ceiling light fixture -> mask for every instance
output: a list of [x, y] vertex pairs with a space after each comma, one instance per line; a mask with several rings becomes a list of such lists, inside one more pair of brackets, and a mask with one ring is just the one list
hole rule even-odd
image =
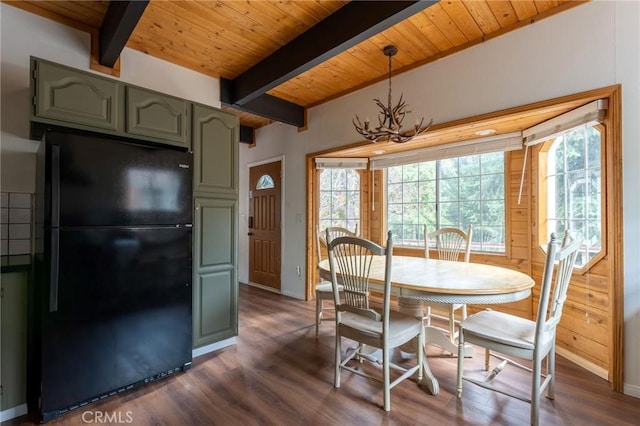
[[394, 45], [385, 46], [383, 50], [384, 55], [388, 57], [389, 80], [388, 101], [386, 106], [378, 99], [373, 99], [381, 110], [378, 114], [379, 126], [373, 129], [369, 127], [370, 124], [368, 118], [362, 123], [357, 114], [353, 121], [356, 131], [370, 141], [375, 143], [383, 141], [389, 141], [397, 143], [401, 143], [408, 142], [416, 136], [426, 132], [433, 122], [432, 119], [427, 125], [423, 127], [424, 118], [416, 122], [413, 130], [402, 132], [402, 123], [407, 113], [412, 112], [407, 109], [408, 105], [403, 101], [401, 93], [400, 99], [397, 105], [392, 107], [391, 83], [392, 63], [392, 57], [396, 55], [398, 50]]
[[495, 129], [484, 129], [482, 130], [476, 131], [475, 134], [481, 136], [488, 136], [493, 134], [497, 132], [496, 131]]

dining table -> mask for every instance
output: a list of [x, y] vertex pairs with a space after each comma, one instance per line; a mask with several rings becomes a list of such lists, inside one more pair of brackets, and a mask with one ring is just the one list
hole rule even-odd
[[[501, 304], [514, 302], [528, 298], [535, 283], [530, 276], [517, 270], [499, 266], [478, 263], [450, 261], [420, 257], [402, 256], [393, 255], [391, 269], [391, 294], [398, 298], [399, 311], [417, 316], [423, 316], [423, 306], [425, 302], [449, 304]], [[369, 273], [369, 285], [371, 291], [382, 291], [385, 277], [385, 256], [374, 256]], [[436, 343], [441, 346], [450, 345], [450, 351], [457, 354], [457, 347], [441, 329], [428, 325], [425, 330], [425, 345]], [[424, 378], [419, 385], [434, 396], [439, 393], [438, 381], [429, 368], [428, 358], [426, 354], [423, 358]], [[318, 264], [320, 276], [331, 282], [331, 274], [329, 260], [325, 259]], [[465, 348], [465, 356], [473, 355], [473, 348]]]

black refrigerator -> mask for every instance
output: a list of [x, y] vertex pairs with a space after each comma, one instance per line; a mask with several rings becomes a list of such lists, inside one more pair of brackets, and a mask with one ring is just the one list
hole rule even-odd
[[37, 155], [34, 278], [29, 294], [30, 307], [28, 378], [29, 409], [38, 412], [43, 421], [109, 396], [189, 368], [192, 358], [192, 155], [186, 152], [104, 137], [57, 130], [46, 132]]

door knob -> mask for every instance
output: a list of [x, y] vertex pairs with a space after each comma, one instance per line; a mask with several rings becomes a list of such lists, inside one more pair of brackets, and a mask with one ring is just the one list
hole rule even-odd
[[246, 235], [252, 236], [253, 234], [254, 233], [250, 232]]

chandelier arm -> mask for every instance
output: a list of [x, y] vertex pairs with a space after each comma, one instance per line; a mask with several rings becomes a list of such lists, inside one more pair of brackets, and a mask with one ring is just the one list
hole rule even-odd
[[384, 54], [388, 57], [388, 88], [387, 105], [383, 104], [379, 99], [373, 99], [380, 110], [378, 113], [378, 121], [379, 125], [373, 129], [369, 129], [369, 122], [367, 119], [363, 124], [357, 115], [352, 121], [357, 132], [367, 139], [375, 143], [384, 140], [397, 143], [404, 143], [427, 131], [433, 122], [433, 119], [423, 128], [424, 117], [417, 121], [412, 130], [402, 132], [402, 124], [408, 113], [411, 113], [401, 93], [400, 99], [397, 104], [393, 107], [392, 98], [392, 58], [397, 52], [397, 47], [390, 45], [383, 49]]

